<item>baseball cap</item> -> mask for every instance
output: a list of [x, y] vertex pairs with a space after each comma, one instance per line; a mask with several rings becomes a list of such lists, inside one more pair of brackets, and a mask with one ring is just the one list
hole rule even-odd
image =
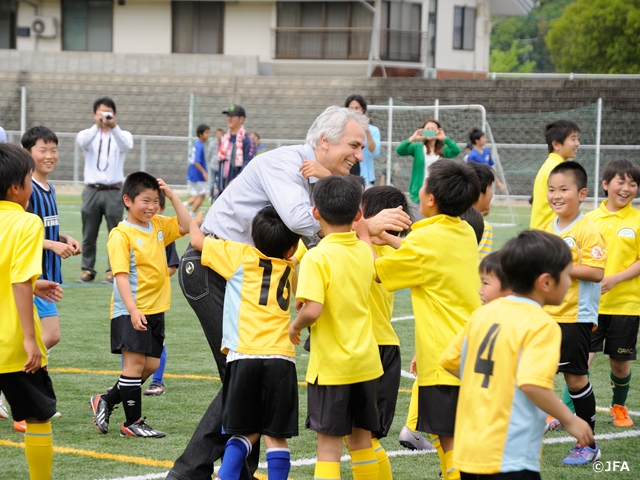
[[228, 109], [224, 110], [222, 114], [233, 116], [239, 116], [246, 117], [246, 114], [244, 109], [241, 105], [235, 104], [231, 104]]

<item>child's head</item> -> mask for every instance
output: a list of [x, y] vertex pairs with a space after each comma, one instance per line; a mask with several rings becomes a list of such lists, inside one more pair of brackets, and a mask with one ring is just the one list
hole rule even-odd
[[488, 303], [496, 299], [510, 294], [511, 290], [508, 285], [507, 280], [500, 265], [499, 252], [493, 252], [482, 259], [479, 269], [481, 281], [481, 286], [479, 293], [483, 305]]
[[203, 143], [207, 141], [210, 135], [210, 128], [207, 124], [201, 124], [197, 126], [196, 132], [198, 137]]
[[37, 126], [29, 129], [24, 133], [21, 139], [21, 144], [31, 155], [35, 163], [35, 171], [45, 176], [45, 177], [52, 172], [56, 165], [58, 160], [58, 138], [52, 130], [42, 126]]
[[550, 172], [548, 180], [548, 186], [547, 199], [552, 210], [561, 218], [574, 218], [578, 216], [580, 204], [586, 198], [587, 192], [587, 174], [584, 168], [579, 163], [572, 161], [560, 163]]
[[314, 209], [325, 222], [333, 226], [340, 226], [351, 225], [358, 215], [362, 198], [362, 186], [358, 179], [352, 175], [348, 176], [332, 175], [321, 179], [315, 184], [313, 194], [314, 204]]
[[123, 186], [123, 203], [129, 213], [129, 220], [136, 220], [141, 224], [147, 224], [151, 217], [159, 212], [160, 204], [160, 187], [155, 177], [145, 172], [140, 171], [130, 174], [126, 179]]
[[419, 194], [420, 198], [420, 211], [426, 217], [431, 217], [438, 214], [453, 216], [460, 216], [470, 208], [478, 198], [480, 193], [480, 184], [477, 174], [468, 164], [446, 159], [440, 159], [430, 165], [428, 170], [429, 174]]
[[0, 143], [0, 201], [11, 201], [19, 204], [26, 209], [32, 190], [31, 176], [35, 166], [34, 161], [27, 151], [17, 146], [7, 143]]
[[[412, 217], [410, 206], [406, 196], [398, 189], [392, 186], [374, 186], [364, 191], [362, 198], [362, 202], [363, 214], [366, 219], [374, 216], [384, 209], [396, 208], [401, 206], [408, 215]], [[402, 236], [409, 232], [409, 227], [403, 232], [392, 231], [386, 231], [394, 236]]]
[[580, 144], [579, 140], [580, 128], [575, 122], [568, 120], [558, 120], [545, 126], [545, 137], [549, 152], [558, 154], [565, 159], [571, 158], [575, 158], [578, 148]]
[[637, 194], [640, 181], [640, 168], [635, 164], [628, 160], [614, 160], [607, 163], [604, 167], [602, 185], [605, 192], [608, 198], [608, 207], [618, 210], [629, 204]]
[[480, 129], [476, 128], [474, 128], [469, 135], [470, 143], [475, 146], [482, 147], [486, 144], [486, 136], [484, 132]]
[[484, 217], [490, 213], [491, 206], [491, 202], [493, 198], [493, 190], [492, 186], [495, 179], [495, 175], [493, 169], [487, 165], [474, 162], [469, 162], [468, 164], [477, 174], [480, 184], [480, 194], [477, 200], [474, 204], [474, 206]]
[[266, 206], [257, 213], [252, 221], [251, 234], [255, 247], [263, 254], [269, 257], [276, 258], [288, 258], [294, 253], [301, 235], [292, 232], [281, 219], [273, 206]]
[[224, 130], [220, 128], [216, 129], [214, 136], [219, 142], [224, 134]]
[[482, 215], [476, 208], [472, 207], [459, 217], [468, 223], [473, 229], [476, 236], [477, 242], [479, 244], [482, 238], [484, 231], [484, 220]]
[[542, 305], [560, 305], [571, 283], [570, 273], [572, 262], [571, 250], [559, 236], [538, 230], [525, 230], [516, 237], [509, 240], [499, 252], [500, 265], [510, 288], [515, 294], [528, 296], [535, 292], [542, 301]]
[[260, 141], [260, 136], [257, 132], [253, 132], [249, 134], [252, 141], [253, 141], [255, 146], [259, 146], [258, 145]]

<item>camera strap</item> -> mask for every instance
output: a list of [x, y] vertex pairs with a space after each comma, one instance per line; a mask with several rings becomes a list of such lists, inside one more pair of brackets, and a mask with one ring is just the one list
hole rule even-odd
[[109, 131], [109, 138], [107, 148], [106, 161], [106, 165], [104, 169], [100, 168], [100, 160], [103, 137], [102, 131], [101, 133], [99, 146], [98, 153], [97, 162], [97, 166], [98, 170], [102, 172], [106, 171], [109, 166], [110, 145], [111, 143], [111, 134]]

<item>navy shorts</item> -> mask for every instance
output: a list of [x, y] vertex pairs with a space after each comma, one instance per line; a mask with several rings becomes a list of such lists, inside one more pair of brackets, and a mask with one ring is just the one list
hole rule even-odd
[[637, 339], [640, 321], [640, 317], [636, 316], [616, 315], [603, 315], [598, 316], [598, 326], [597, 330], [591, 333], [591, 352], [603, 352], [611, 358], [618, 360], [635, 360]]
[[12, 416], [15, 421], [21, 421], [30, 418], [34, 418], [40, 421], [45, 421], [51, 418], [56, 412], [56, 398], [51, 381], [46, 368], [41, 368], [35, 373], [16, 372], [0, 374], [0, 389], [4, 394], [11, 408]]
[[435, 385], [433, 386], [420, 386], [419, 389], [417, 430], [423, 432], [437, 435], [448, 436], [453, 436], [459, 390], [460, 386], [442, 385]]
[[134, 329], [129, 315], [122, 315], [111, 320], [111, 352], [115, 354], [120, 354], [122, 350], [137, 353], [141, 353], [147, 356], [157, 358], [161, 357], [164, 341], [164, 329], [165, 323], [164, 316], [164, 312], [145, 316], [147, 323], [147, 331], [139, 331]]

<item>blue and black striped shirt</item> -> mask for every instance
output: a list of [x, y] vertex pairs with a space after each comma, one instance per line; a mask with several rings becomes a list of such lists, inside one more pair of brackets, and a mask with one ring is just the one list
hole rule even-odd
[[[56, 193], [54, 187], [49, 183], [47, 183], [49, 190], [45, 190], [39, 183], [33, 180], [33, 190], [30, 198], [28, 210], [40, 217], [44, 224], [45, 240], [56, 241], [60, 241], [59, 234], [59, 218], [56, 200]], [[52, 251], [52, 250], [43, 249], [42, 268], [43, 275], [39, 278], [62, 283], [61, 261], [61, 257]]]

